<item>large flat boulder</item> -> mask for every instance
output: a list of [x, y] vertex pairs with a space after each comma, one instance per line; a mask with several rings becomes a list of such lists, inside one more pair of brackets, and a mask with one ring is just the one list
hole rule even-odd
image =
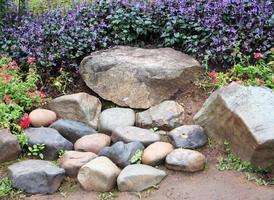
[[113, 102], [119, 105], [134, 108], [148, 108], [154, 105], [158, 104], [164, 100], [169, 99], [180, 90], [184, 90], [186, 88], [202, 73], [202, 69], [198, 61], [187, 55], [170, 48], [146, 49], [124, 46], [120, 46], [92, 53], [91, 55], [83, 59], [81, 63], [80, 72], [83, 79], [88, 86], [100, 96], [105, 99]]
[[99, 115], [101, 112], [101, 108], [102, 106], [100, 101], [98, 98], [83, 92], [79, 93], [67, 95], [66, 95], [56, 98], [49, 102], [48, 107], [56, 113], [59, 118], [74, 120], [83, 122], [88, 124], [92, 127], [96, 129], [97, 129]]
[[216, 91], [210, 96], [201, 109], [194, 117], [195, 122], [203, 127], [208, 135], [216, 139], [217, 142], [221, 143], [226, 139], [230, 144], [231, 150], [244, 160], [251, 161], [252, 165], [264, 167], [270, 163], [274, 163], [274, 92], [269, 89], [261, 87], [254, 87], [250, 86], [248, 87], [242, 86], [236, 83], [233, 83]]

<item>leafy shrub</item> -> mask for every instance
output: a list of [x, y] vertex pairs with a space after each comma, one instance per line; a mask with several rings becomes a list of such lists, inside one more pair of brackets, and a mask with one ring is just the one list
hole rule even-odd
[[0, 179], [0, 197], [5, 197], [9, 195], [12, 191], [13, 190], [12, 185], [11, 179], [10, 181], [7, 177]]
[[243, 55], [251, 54], [255, 52], [265, 52], [274, 46], [272, 37], [274, 33], [274, 28], [273, 4], [271, 0], [234, 0], [230, 1], [222, 0], [197, 1], [191, 0], [186, 1], [178, 0], [137, 1], [117, 0], [94, 1], [90, 4], [83, 3], [77, 6], [73, 6], [65, 11], [61, 9], [50, 10], [36, 17], [31, 13], [19, 19], [13, 14], [6, 18], [5, 25], [2, 36], [0, 36], [0, 52], [7, 53], [17, 59], [26, 57], [30, 55], [38, 59], [41, 71], [56, 71], [56, 67], [77, 67], [84, 56], [96, 50], [109, 47], [117, 44], [142, 46], [147, 45], [165, 46], [172, 47], [194, 56], [202, 62], [206, 57], [209, 64], [222, 68], [231, 66], [240, 61]]
[[[25, 113], [30, 111], [34, 108], [38, 107], [45, 102], [45, 94], [38, 90], [37, 91], [36, 83], [39, 77], [36, 72], [34, 58], [28, 58], [29, 71], [25, 74], [21, 72], [19, 67], [15, 61], [8, 57], [2, 56], [0, 59], [0, 129], [8, 128], [14, 133], [20, 135], [22, 134], [24, 128], [28, 127], [30, 123], [28, 117]], [[19, 141], [26, 143], [26, 138], [20, 137]]]
[[240, 82], [246, 85], [260, 86], [262, 85], [268, 87], [273, 90], [274, 90], [274, 56], [274, 52], [272, 52], [272, 55], [268, 55], [272, 58], [271, 60], [273, 61], [267, 61], [267, 53], [265, 53], [265, 55], [261, 53], [255, 53], [253, 58], [257, 60], [254, 64], [250, 64], [248, 61], [251, 59], [249, 57], [236, 64], [234, 67], [226, 72], [221, 72], [217, 73], [216, 71], [213, 71], [209, 73], [209, 81], [208, 85], [211, 85], [218, 88], [222, 87], [234, 81]]

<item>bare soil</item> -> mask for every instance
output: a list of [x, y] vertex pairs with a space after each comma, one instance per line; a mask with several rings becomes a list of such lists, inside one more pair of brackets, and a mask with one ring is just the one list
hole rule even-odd
[[[274, 200], [274, 186], [258, 186], [256, 183], [248, 181], [243, 173], [232, 171], [219, 171], [216, 167], [218, 157], [222, 155], [222, 147], [215, 145], [214, 142], [199, 150], [207, 156], [207, 165], [204, 171], [196, 173], [186, 173], [167, 170], [163, 165], [159, 167], [167, 171], [168, 175], [161, 183], [158, 189], [150, 189], [141, 193], [118, 193], [117, 200], [136, 200], [140, 199], [155, 200]], [[66, 179], [59, 190], [59, 191], [52, 195], [35, 195], [25, 198], [29, 200], [109, 200], [107, 199], [99, 198], [100, 193], [94, 192], [87, 192], [81, 189], [81, 188], [75, 179]], [[184, 89], [173, 98], [184, 105], [186, 113], [185, 120], [185, 124], [193, 124], [192, 119], [195, 114], [201, 107], [204, 102], [209, 95], [205, 90], [193, 87]], [[80, 88], [79, 83], [78, 88], [70, 88], [74, 91], [84, 91], [91, 93], [82, 83]], [[2, 167], [2, 175], [5, 170]], [[0, 177], [1, 175], [1, 167], [0, 169]]]

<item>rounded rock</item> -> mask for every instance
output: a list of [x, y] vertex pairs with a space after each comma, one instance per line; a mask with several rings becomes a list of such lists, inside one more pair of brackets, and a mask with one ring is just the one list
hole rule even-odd
[[107, 135], [99, 133], [97, 133], [93, 134], [84, 136], [76, 141], [74, 145], [74, 149], [77, 151], [92, 152], [97, 154], [102, 149], [105, 147], [110, 145], [111, 141], [111, 137]]
[[162, 164], [161, 163], [169, 153], [173, 151], [173, 147], [170, 143], [162, 142], [155, 142], [147, 147], [144, 151], [142, 158], [142, 163], [145, 164], [154, 166], [160, 164]]
[[56, 113], [50, 110], [44, 109], [34, 109], [29, 115], [30, 121], [32, 126], [37, 127], [44, 127], [48, 126], [55, 121], [56, 121], [57, 117]]
[[166, 163], [166, 167], [169, 169], [179, 171], [190, 172], [194, 172], [203, 170], [205, 166], [206, 160], [205, 156], [199, 152], [197, 151], [185, 149], [176, 149], [169, 154], [168, 154], [165, 161]]
[[77, 178], [82, 188], [88, 191], [107, 192], [111, 191], [116, 185], [116, 180], [119, 174], [120, 174], [120, 170], [111, 160], [106, 157], [97, 157], [86, 164], [80, 168]]

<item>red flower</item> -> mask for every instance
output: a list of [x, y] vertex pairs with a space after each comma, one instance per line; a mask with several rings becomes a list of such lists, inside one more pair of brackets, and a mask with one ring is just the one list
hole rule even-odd
[[209, 76], [212, 77], [216, 77], [217, 76], [217, 72], [215, 71], [213, 71], [209, 73]]
[[16, 62], [14, 61], [10, 62], [8, 65], [8, 69], [13, 70], [19, 70], [19, 68]]
[[257, 59], [263, 58], [265, 56], [263, 54], [258, 52], [259, 53], [254, 53], [254, 58]]
[[28, 115], [26, 115], [21, 118], [20, 127], [24, 129], [24, 128], [28, 128], [30, 125], [30, 119]]
[[265, 84], [265, 81], [261, 79], [258, 79], [259, 84], [261, 85]]
[[33, 57], [29, 57], [27, 61], [29, 63], [27, 64], [33, 65], [31, 64], [35, 64], [36, 59]]
[[221, 78], [217, 77], [216, 78], [212, 80], [212, 84], [216, 85], [216, 84], [220, 79]]
[[0, 78], [3, 78], [3, 82], [2, 80], [3, 83], [7, 83], [12, 79], [12, 75], [10, 74], [0, 74]]
[[11, 101], [10, 96], [8, 95], [4, 95], [4, 97], [3, 97], [6, 104], [10, 103]]
[[0, 71], [4, 71], [5, 70], [5, 66], [1, 66], [0, 69]]

